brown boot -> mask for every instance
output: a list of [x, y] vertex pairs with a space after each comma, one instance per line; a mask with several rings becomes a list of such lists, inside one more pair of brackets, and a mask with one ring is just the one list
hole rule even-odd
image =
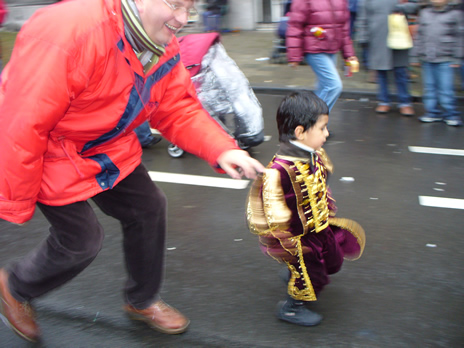
[[409, 117], [415, 115], [414, 109], [410, 106], [403, 106], [402, 108], [401, 106], [399, 110], [401, 115]]
[[390, 106], [386, 105], [378, 105], [375, 110], [377, 113], [384, 114], [388, 113], [390, 110]]
[[2, 318], [7, 325], [17, 334], [22, 338], [35, 343], [40, 338], [40, 331], [35, 320], [35, 313], [31, 306], [26, 302], [20, 302], [13, 298], [9, 290], [8, 283], [8, 274], [4, 269], [0, 269], [0, 311]]
[[167, 304], [163, 300], [158, 300], [149, 307], [143, 310], [139, 310], [130, 305], [126, 305], [124, 309], [132, 319], [144, 321], [151, 327], [163, 333], [170, 334], [177, 334], [185, 332], [190, 323], [189, 319], [187, 318], [177, 310]]

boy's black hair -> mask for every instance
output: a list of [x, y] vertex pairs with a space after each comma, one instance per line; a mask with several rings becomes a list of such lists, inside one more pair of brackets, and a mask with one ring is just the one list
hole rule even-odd
[[290, 140], [296, 140], [295, 133], [296, 126], [303, 126], [304, 130], [305, 131], [315, 125], [321, 115], [329, 115], [329, 109], [326, 103], [320, 98], [310, 91], [297, 91], [288, 95], [283, 99], [278, 108], [276, 118], [280, 142], [287, 142]]

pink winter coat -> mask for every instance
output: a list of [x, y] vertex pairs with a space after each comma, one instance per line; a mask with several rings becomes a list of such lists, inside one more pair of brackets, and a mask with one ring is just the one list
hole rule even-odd
[[[348, 8], [347, 0], [293, 0], [290, 11], [286, 39], [288, 62], [301, 62], [305, 53], [335, 53], [341, 51], [345, 59], [355, 55], [350, 36], [350, 14]], [[323, 38], [318, 38], [311, 32], [311, 28], [320, 27], [324, 29], [325, 33]]]
[[3, 22], [6, 16], [7, 12], [6, 6], [3, 0], [0, 0], [0, 27]]

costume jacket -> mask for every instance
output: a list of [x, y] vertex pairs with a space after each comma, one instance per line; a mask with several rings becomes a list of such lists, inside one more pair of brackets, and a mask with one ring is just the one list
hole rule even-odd
[[[355, 55], [350, 36], [350, 15], [347, 0], [293, 0], [289, 14], [288, 27], [286, 37], [286, 42], [288, 61], [293, 62], [301, 62], [305, 53], [336, 53], [341, 51], [345, 59]], [[321, 37], [316, 37], [310, 30], [319, 27], [324, 28], [325, 32]]]
[[148, 119], [152, 127], [160, 131], [169, 141], [215, 165], [218, 156], [226, 150], [237, 149], [236, 143], [203, 109], [197, 97], [188, 72], [180, 62], [178, 41], [174, 38], [167, 46], [165, 53], [153, 67], [146, 73], [125, 36], [120, 0], [78, 0], [63, 2], [38, 10], [18, 34], [12, 56], [1, 77], [0, 98], [0, 217], [15, 223], [23, 223], [32, 217], [36, 201], [49, 205], [59, 206], [85, 200], [116, 185], [133, 171], [141, 162], [142, 150], [133, 129]]
[[[359, 258], [363, 252], [365, 241], [364, 231], [360, 225], [351, 220], [335, 217], [336, 209], [333, 199], [327, 185], [328, 174], [332, 171], [332, 165], [324, 150], [310, 153], [288, 143], [281, 143], [280, 150], [271, 161], [263, 175], [254, 181], [247, 200], [247, 221], [251, 232], [259, 236], [262, 251], [280, 262], [285, 262], [291, 271], [291, 276], [288, 286], [288, 292], [294, 298], [306, 301], [316, 301], [316, 295], [310, 275], [312, 272], [305, 259], [308, 254], [324, 254], [328, 248], [324, 245], [330, 240], [339, 244], [343, 252], [340, 262], [345, 258], [352, 260]], [[331, 238], [325, 238], [314, 240], [320, 234], [329, 234]]]

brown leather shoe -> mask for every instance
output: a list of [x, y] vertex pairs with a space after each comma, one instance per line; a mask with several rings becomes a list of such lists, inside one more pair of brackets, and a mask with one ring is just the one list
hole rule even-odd
[[384, 114], [389, 112], [390, 110], [390, 106], [386, 105], [378, 105], [375, 110], [377, 113]]
[[8, 274], [4, 269], [0, 269], [0, 311], [3, 321], [18, 335], [22, 338], [35, 343], [40, 338], [40, 331], [36, 323], [34, 310], [32, 308], [27, 302], [20, 302], [13, 298], [8, 287]]
[[415, 115], [414, 109], [410, 106], [403, 106], [405, 107], [400, 107], [399, 111], [401, 115], [409, 117]]
[[167, 304], [162, 300], [158, 300], [149, 307], [143, 310], [139, 310], [130, 305], [124, 306], [124, 309], [132, 319], [144, 321], [151, 327], [163, 333], [170, 334], [177, 334], [185, 332], [190, 323], [189, 319], [182, 314], [177, 310]]

